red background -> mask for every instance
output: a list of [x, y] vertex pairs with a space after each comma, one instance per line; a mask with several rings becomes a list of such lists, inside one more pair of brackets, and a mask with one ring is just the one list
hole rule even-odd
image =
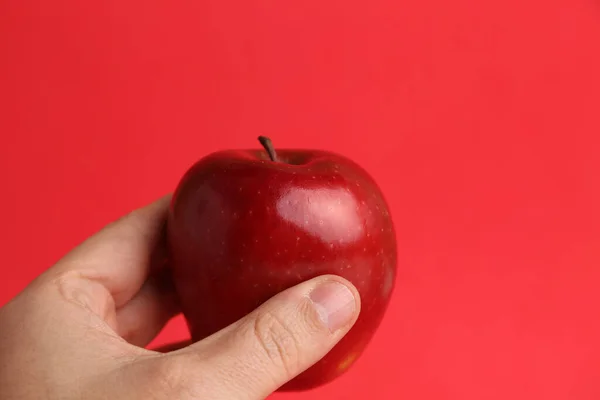
[[[311, 394], [274, 396], [283, 399], [600, 399], [600, 335], [598, 283], [600, 279], [600, 143], [600, 4], [596, 0], [494, 1], [469, 0], [279, 1], [188, 0], [156, 1], [2, 0], [0, 6], [0, 174], [2, 207], [0, 305], [18, 293], [30, 280], [107, 222], [173, 189], [181, 175], [196, 159], [218, 149], [257, 146], [256, 135], [268, 133], [279, 147], [313, 147], [338, 151], [356, 160], [371, 172], [388, 197], [398, 231], [400, 270], [397, 287], [388, 316], [365, 356], [344, 378]], [[158, 339], [159, 343], [186, 335], [180, 318]]]

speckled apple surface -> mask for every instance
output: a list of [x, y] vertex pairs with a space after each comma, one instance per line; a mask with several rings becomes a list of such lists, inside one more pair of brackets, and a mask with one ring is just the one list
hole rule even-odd
[[361, 296], [361, 313], [353, 328], [323, 359], [287, 385], [281, 390], [299, 390], [310, 389], [330, 381], [346, 371], [365, 349], [380, 323], [388, 306], [396, 278], [397, 258], [396, 234], [387, 204], [379, 186], [364, 169], [344, 156], [319, 150], [277, 150], [276, 160], [270, 160], [265, 149], [223, 151], [206, 156], [191, 167], [175, 190], [167, 224], [171, 268], [184, 313], [194, 340], [200, 340], [233, 323], [277, 293], [310, 278], [326, 274], [334, 274], [346, 278], [356, 286]]

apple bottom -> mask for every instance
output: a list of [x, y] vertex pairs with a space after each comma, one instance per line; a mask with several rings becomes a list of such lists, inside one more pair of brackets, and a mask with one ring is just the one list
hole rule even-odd
[[[311, 390], [331, 382], [345, 373], [359, 358], [368, 345], [382, 319], [385, 307], [376, 312], [372, 312], [367, 315], [362, 313], [352, 328], [321, 360], [292, 380], [277, 390], [281, 392], [294, 392]], [[203, 319], [199, 319], [195, 312], [187, 315], [186, 319], [193, 341], [200, 341], [219, 330], [214, 326], [210, 331], [206, 331], [207, 325], [197, 326], [189, 321], [206, 321]], [[223, 323], [219, 328], [224, 328], [227, 324]], [[235, 321], [227, 321], [232, 323]]]

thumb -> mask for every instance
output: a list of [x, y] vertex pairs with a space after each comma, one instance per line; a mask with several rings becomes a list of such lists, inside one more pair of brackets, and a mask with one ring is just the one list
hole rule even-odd
[[360, 308], [360, 300], [357, 290], [347, 281], [337, 276], [321, 276], [298, 285], [278, 294], [239, 321], [210, 337], [182, 350], [176, 357], [188, 355], [197, 362], [195, 373], [201, 372], [204, 382], [211, 382], [209, 398], [262, 400], [321, 359], [346, 334], [357, 319]]

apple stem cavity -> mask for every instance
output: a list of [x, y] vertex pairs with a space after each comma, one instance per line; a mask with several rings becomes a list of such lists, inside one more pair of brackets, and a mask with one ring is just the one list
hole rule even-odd
[[259, 136], [258, 139], [261, 144], [267, 152], [271, 161], [276, 162], [280, 161], [279, 160], [276, 153], [271, 140], [270, 138], [263, 136]]

